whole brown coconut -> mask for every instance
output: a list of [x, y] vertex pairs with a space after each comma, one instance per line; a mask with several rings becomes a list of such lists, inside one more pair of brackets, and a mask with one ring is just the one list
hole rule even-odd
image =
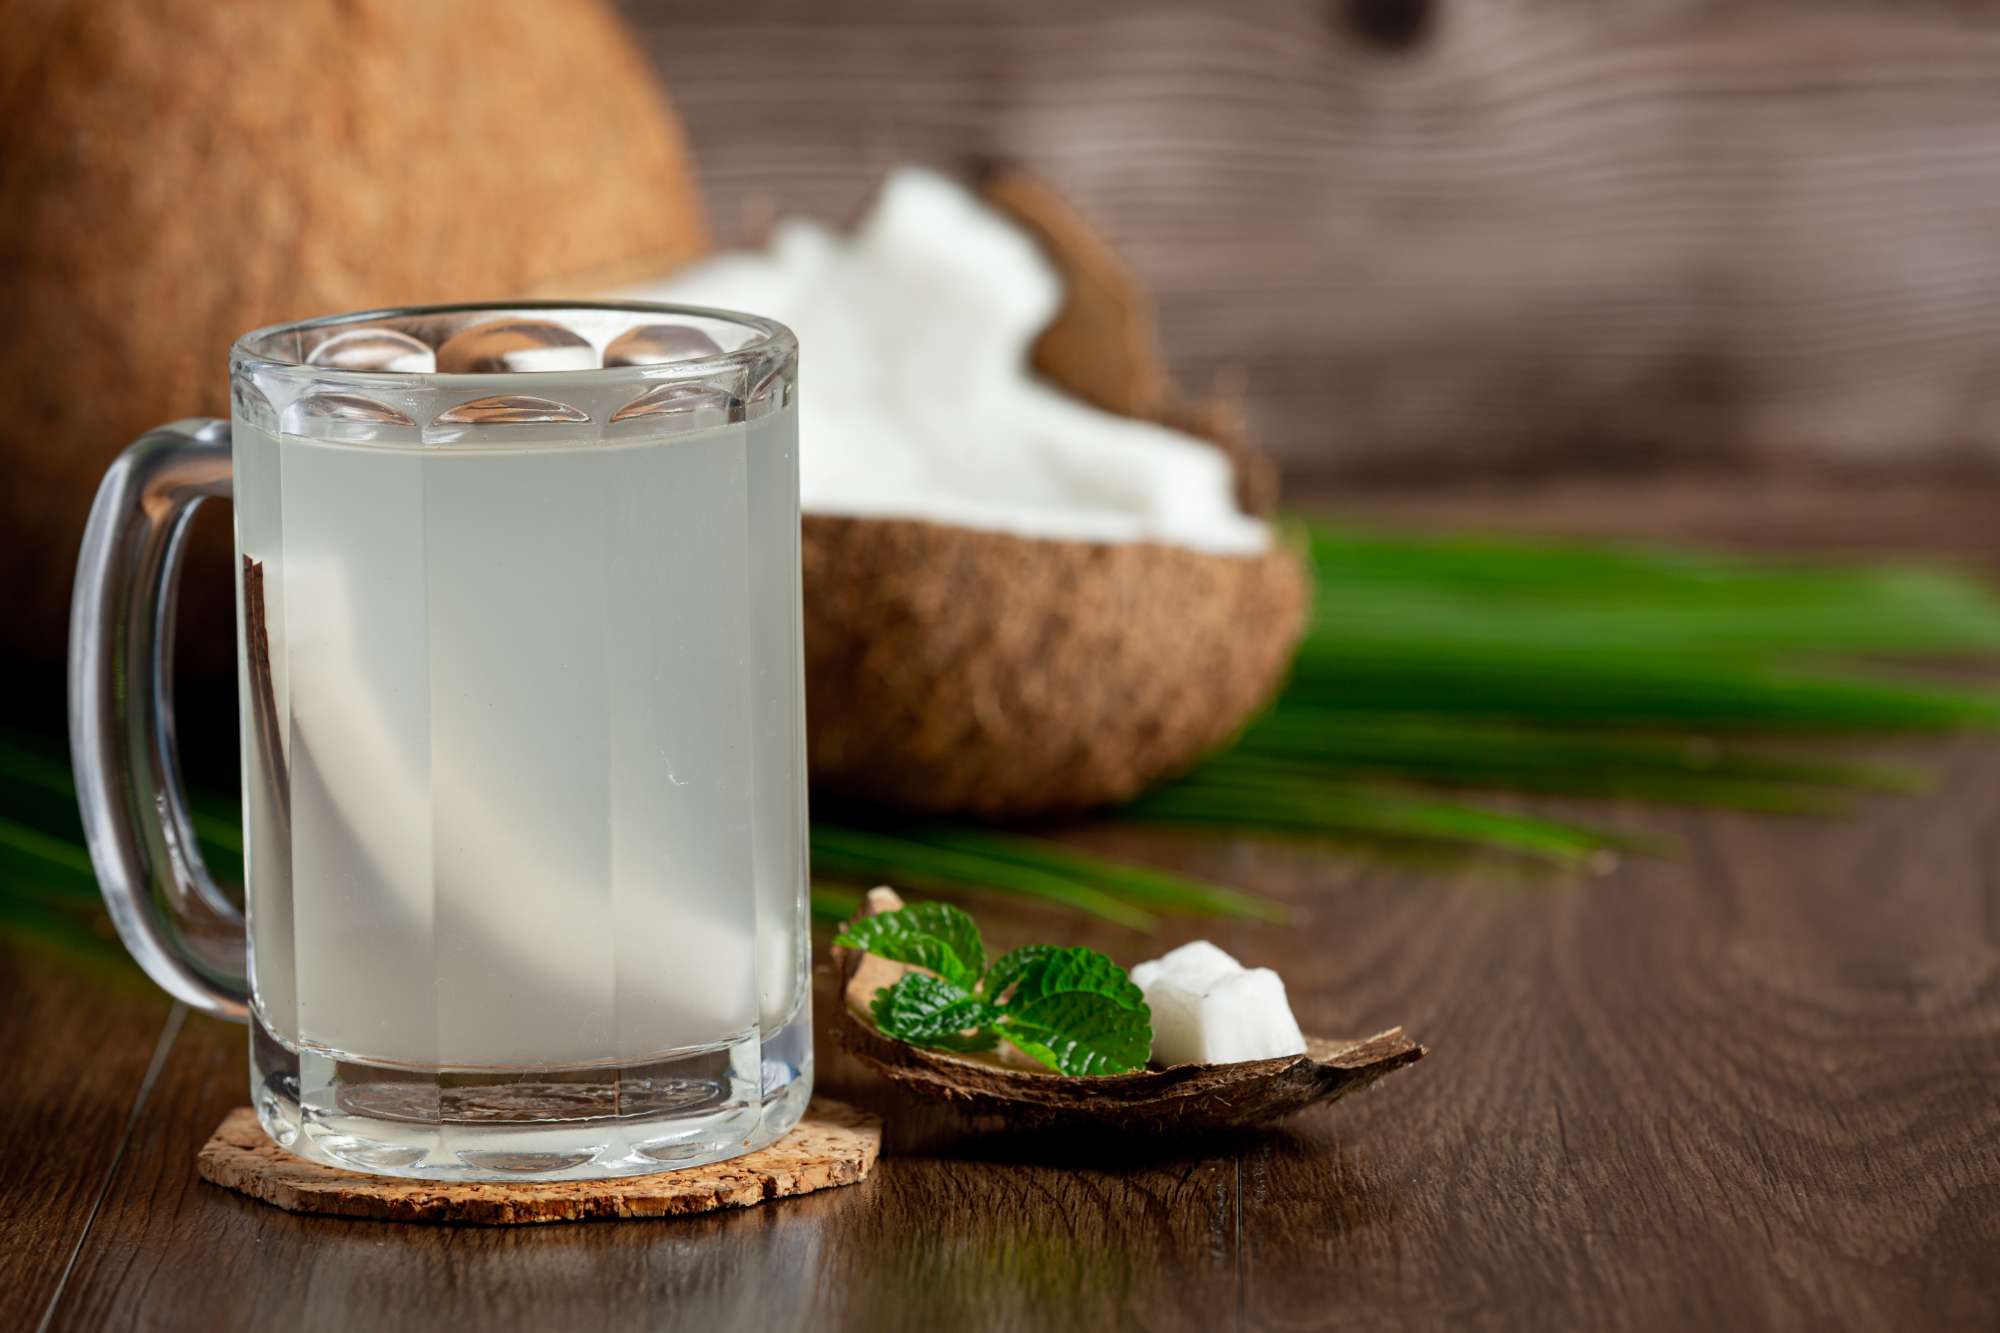
[[[227, 413], [226, 351], [237, 334], [270, 322], [382, 305], [510, 297], [568, 275], [668, 268], [704, 247], [704, 227], [681, 133], [642, 59], [599, 0], [301, 0], [276, 8], [235, 0], [137, 0], [116, 4], [21, 0], [8, 6], [0, 60], [0, 256], [0, 401], [7, 405], [0, 441], [0, 578], [11, 591], [0, 642], [31, 662], [60, 660], [76, 549], [94, 489], [110, 458], [140, 432], [174, 418]], [[198, 667], [225, 670], [232, 641], [225, 523], [207, 519], [185, 583], [182, 626]]]
[[[1073, 812], [1130, 799], [1227, 740], [1278, 688], [1303, 627], [1311, 587], [1299, 554], [1281, 545], [1257, 556], [1218, 555], [1152, 543], [1117, 544], [1039, 539], [926, 522], [806, 515], [802, 534], [810, 769], [816, 788], [913, 809], [1001, 818]], [[1036, 369], [1090, 402], [1201, 435], [1231, 456], [1245, 512], [1268, 513], [1276, 495], [1271, 468], [1247, 446], [1230, 411], [1179, 401], [1158, 359], [1150, 303], [1114, 255], [1055, 195], [1023, 176], [995, 180], [987, 194], [1037, 236], [1066, 279], [1066, 307], [1036, 346]]]

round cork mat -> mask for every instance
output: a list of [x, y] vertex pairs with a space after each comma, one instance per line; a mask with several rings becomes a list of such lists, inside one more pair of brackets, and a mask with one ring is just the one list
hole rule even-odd
[[201, 1178], [289, 1211], [396, 1221], [500, 1225], [675, 1216], [741, 1207], [857, 1182], [867, 1176], [879, 1154], [880, 1119], [839, 1102], [815, 1097], [797, 1126], [775, 1144], [744, 1156], [712, 1164], [608, 1180], [506, 1183], [413, 1180], [346, 1171], [297, 1157], [272, 1143], [249, 1106], [232, 1110], [200, 1151], [197, 1164]]

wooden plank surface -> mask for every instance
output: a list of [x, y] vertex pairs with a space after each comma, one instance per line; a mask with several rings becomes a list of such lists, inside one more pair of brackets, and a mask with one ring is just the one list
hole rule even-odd
[[154, 1056], [164, 1057], [172, 1003], [123, 962], [66, 948], [53, 954], [39, 938], [0, 932], [0, 1069], [5, 1069], [6, 1087], [0, 1094], [0, 1328], [32, 1328], [56, 1294], [104, 1192], [140, 1108]]
[[[897, 1104], [820, 1042], [823, 1089], [887, 1113], [884, 1159], [863, 1185], [728, 1216], [506, 1232], [292, 1217], [198, 1182], [193, 1154], [245, 1087], [242, 1030], [194, 1018], [177, 1035], [52, 1315], [54, 1328], [995, 1328], [1967, 1328], [2000, 1325], [2000, 743], [1976, 738], [1870, 746], [1929, 765], [1938, 782], [1926, 795], [1875, 800], [1838, 822], [1590, 806], [1593, 817], [1682, 840], [1680, 856], [1627, 859], [1599, 878], [1548, 881], [1493, 862], [1427, 869], [1345, 854], [1100, 827], [1077, 832], [1080, 843], [1240, 884], [1293, 906], [1291, 926], [1177, 923], [1157, 941], [1008, 904], [977, 904], [1000, 944], [1061, 932], [1130, 960], [1197, 932], [1283, 972], [1307, 1029], [1368, 1030], [1404, 1022], [1434, 1056], [1372, 1091], [1274, 1131], [1186, 1145], [1013, 1143], [977, 1137], [938, 1113]], [[1747, 535], [1785, 549], [1905, 546], [1922, 526], [1928, 543], [2000, 570], [2000, 490], [1962, 486], [1812, 491], [1781, 505], [1695, 481], [1350, 497], [1344, 509], [1402, 520], [1557, 528]], [[121, 1062], [117, 1112], [146, 1062], [164, 1002], [147, 1022], [118, 1027], [94, 1017], [10, 1064], [16, 1099], [44, 1105], [94, 1062]], [[25, 1197], [46, 1216], [72, 1216], [105, 1152], [34, 1119], [10, 1148], [11, 1163], [47, 1163]], [[0, 1023], [9, 1051], [27, 1051], [51, 1013], [92, 1012], [93, 987], [40, 965], [17, 969]], [[9, 1233], [11, 1272], [60, 1271], [75, 1223]]]
[[864, 0], [621, 0], [685, 119], [722, 240], [755, 238], [778, 212], [851, 218], [884, 170], [910, 160], [968, 173], [995, 161], [1024, 163], [1050, 180], [1108, 232], [1159, 296], [1171, 362], [1192, 385], [1240, 384], [1260, 440], [1283, 459], [1345, 470], [1430, 475], [1441, 463], [1527, 466], [1554, 456], [1631, 462], [1749, 452], [1829, 458], [2000, 456], [2000, 383], [1989, 372], [2000, 312], [2000, 9], [1978, 5], [1660, 0], [1610, 5], [1564, 0], [1241, 0], [1237, 3]]

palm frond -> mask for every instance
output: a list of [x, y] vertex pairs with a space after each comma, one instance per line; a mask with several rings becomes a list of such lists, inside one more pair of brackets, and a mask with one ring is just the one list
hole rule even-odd
[[1858, 793], [1916, 790], [1921, 772], [1768, 746], [1769, 738], [2000, 726], [2000, 693], [1905, 679], [1851, 661], [1863, 655], [1954, 656], [2000, 650], [2000, 602], [1976, 579], [1914, 566], [1782, 567], [1721, 555], [1497, 538], [1405, 537], [1295, 521], [1316, 579], [1311, 621], [1282, 694], [1233, 744], [1182, 780], [1143, 798], [1119, 817], [1298, 837], [1408, 839], [1486, 847], [1569, 865], [1623, 845], [1608, 831], [1433, 797], [1411, 786], [1634, 800], [1790, 814], [1837, 813]]
[[[1974, 578], [1917, 565], [1786, 566], [1710, 553], [1504, 538], [1403, 536], [1295, 520], [1288, 528], [1310, 556], [1317, 587], [1308, 630], [1281, 696], [1225, 751], [1110, 817], [1135, 824], [1278, 838], [1493, 850], [1560, 867], [1590, 867], [1619, 850], [1660, 851], [1660, 845], [1606, 828], [1480, 803], [1479, 792], [1621, 799], [1789, 814], [1835, 813], [1863, 794], [1916, 790], [1922, 773], [1800, 746], [1811, 737], [2000, 726], [2000, 692], [1913, 679], [1868, 664], [1868, 660], [2000, 653], [2000, 599]], [[867, 884], [1014, 894], [1145, 931], [1166, 913], [1278, 918], [1272, 903], [1214, 884], [1085, 852], [1051, 839], [948, 822], [845, 810], [813, 820], [814, 917], [827, 922], [852, 914]], [[94, 888], [58, 739], [0, 736], [0, 864], [17, 887], [9, 917], [71, 924]], [[197, 793], [193, 812], [204, 851], [219, 875], [240, 869], [241, 839], [233, 799]]]

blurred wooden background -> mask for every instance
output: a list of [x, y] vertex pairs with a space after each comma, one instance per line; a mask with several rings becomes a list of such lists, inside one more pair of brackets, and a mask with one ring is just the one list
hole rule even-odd
[[1240, 385], [1261, 441], [1299, 473], [1400, 475], [1435, 480], [1444, 466], [1515, 470], [1696, 460], [1830, 460], [1871, 470], [1883, 461], [2000, 459], [2000, 21], [2000, 5], [1722, 0], [1241, 0], [1219, 5], [1055, 0], [621, 0], [685, 117], [723, 241], [754, 239], [776, 211], [851, 218], [883, 170], [910, 159], [968, 172], [995, 161], [1027, 163], [1100, 223], [1158, 293], [1171, 361], [1190, 386]]

